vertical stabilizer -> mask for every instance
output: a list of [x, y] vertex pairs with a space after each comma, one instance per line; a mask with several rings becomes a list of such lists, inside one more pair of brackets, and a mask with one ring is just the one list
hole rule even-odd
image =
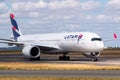
[[13, 36], [14, 34], [14, 38], [16, 41], [18, 37], [22, 35], [20, 30], [18, 26], [16, 20], [15, 22], [15, 17], [13, 13], [10, 13], [10, 17], [12, 26]]

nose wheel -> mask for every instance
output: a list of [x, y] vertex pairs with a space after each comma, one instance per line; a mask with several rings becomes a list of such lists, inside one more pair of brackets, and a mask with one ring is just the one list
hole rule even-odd
[[99, 52], [94, 52], [96, 53], [91, 53], [92, 57], [93, 55], [92, 61], [97, 62], [98, 60]]

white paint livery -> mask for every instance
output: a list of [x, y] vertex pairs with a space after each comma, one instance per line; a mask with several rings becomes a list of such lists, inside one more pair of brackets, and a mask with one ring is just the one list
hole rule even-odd
[[[29, 35], [25, 35], [18, 37], [18, 40], [17, 41], [21, 43], [23, 43], [26, 45], [24, 46], [31, 45], [36, 45], [40, 46], [38, 45], [51, 47], [64, 50], [64, 51], [73, 52], [101, 52], [99, 51], [103, 50], [104, 47], [103, 42], [102, 40], [96, 40], [92, 41], [92, 39], [96, 38], [97, 39], [101, 39], [97, 34], [88, 32], [75, 32], [70, 33], [53, 33], [45, 34]], [[79, 40], [79, 43], [77, 39], [78, 38], [71, 38], [65, 39], [65, 36], [68, 35], [78, 35], [81, 34], [84, 36]]]

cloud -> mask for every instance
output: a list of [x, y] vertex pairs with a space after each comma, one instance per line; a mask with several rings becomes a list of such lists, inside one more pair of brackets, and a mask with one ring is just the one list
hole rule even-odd
[[7, 24], [11, 21], [8, 19], [0, 19], [0, 25], [4, 26], [8, 25], [7, 26], [10, 24]]
[[42, 0], [38, 0], [40, 1], [31, 1], [23, 2], [25, 1], [19, 2], [14, 2], [12, 5], [12, 9], [16, 11], [30, 11], [44, 9], [58, 10], [59, 9], [72, 9], [77, 8], [83, 10], [93, 10], [99, 7], [100, 3], [99, 2], [91, 1], [82, 2], [79, 0], [52, 0], [48, 1]]
[[99, 4], [101, 3], [92, 1], [88, 1], [84, 3], [81, 3], [81, 6], [82, 10], [91, 10], [96, 9], [101, 5]]
[[0, 12], [2, 10], [3, 11], [7, 9], [7, 8], [4, 2], [0, 2]]
[[48, 3], [48, 8], [53, 9], [59, 9], [72, 8], [79, 7], [80, 5], [79, 6], [79, 1], [75, 0], [55, 0]]
[[120, 0], [109, 0], [107, 4], [106, 5], [108, 10], [116, 10], [120, 11]]
[[19, 11], [17, 10], [24, 11], [29, 11], [39, 9], [45, 8], [52, 9], [59, 9], [68, 8], [72, 8], [78, 6], [78, 3], [80, 3], [76, 0], [52, 0], [49, 2], [47, 2], [43, 0], [40, 0], [36, 2], [32, 1], [26, 2], [16, 2], [12, 4], [12, 6], [13, 10], [17, 11], [15, 10]]
[[0, 0], [0, 2], [3, 2], [5, 0]]
[[100, 14], [95, 17], [97, 18], [95, 18], [98, 23], [105, 23], [110, 24], [119, 23], [120, 21], [120, 16], [114, 16], [102, 14]]
[[116, 23], [120, 23], [120, 16], [116, 17], [115, 16], [114, 20]]
[[53, 15], [55, 14], [51, 15], [53, 14], [49, 15], [43, 18], [45, 20], [69, 20], [74, 18], [74, 15], [62, 15], [58, 14], [60, 15]]
[[112, 16], [104, 15], [106, 14], [101, 14], [97, 16], [96, 15], [96, 20], [99, 22], [104, 22], [104, 23], [113, 21], [113, 17]]
[[46, 2], [45, 2], [41, 0], [37, 2], [27, 1], [29, 2], [16, 2], [12, 4], [12, 8], [13, 10], [17, 11], [21, 10], [19, 11], [31, 11], [42, 8], [46, 8], [47, 5]]
[[8, 13], [3, 13], [5, 14], [0, 14], [0, 19], [8, 19], [9, 15]]
[[31, 12], [30, 11], [29, 16], [33, 18], [38, 18], [40, 14], [37, 12]]
[[66, 24], [65, 26], [66, 30], [72, 31], [76, 31], [76, 29], [79, 30], [80, 29], [80, 25], [76, 24]]

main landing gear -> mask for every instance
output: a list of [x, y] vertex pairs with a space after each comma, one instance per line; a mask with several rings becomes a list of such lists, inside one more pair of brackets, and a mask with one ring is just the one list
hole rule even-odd
[[96, 58], [95, 56], [93, 59], [92, 57], [92, 61], [97, 62], [98, 60], [97, 56]]
[[63, 54], [63, 56], [59, 56], [59, 60], [70, 60], [70, 56], [66, 56], [66, 54]]

